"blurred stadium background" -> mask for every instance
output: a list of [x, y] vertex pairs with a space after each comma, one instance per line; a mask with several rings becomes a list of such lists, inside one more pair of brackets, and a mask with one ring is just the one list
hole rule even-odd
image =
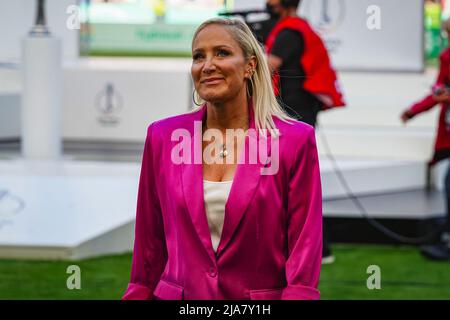
[[[24, 61], [24, 40], [36, 17], [36, 2], [29, 0], [5, 0], [0, 2], [0, 159], [0, 299], [119, 299], [127, 286], [131, 263], [136, 195], [141, 153], [146, 127], [152, 121], [187, 111], [193, 106], [190, 73], [190, 42], [195, 28], [204, 20], [225, 11], [264, 9], [264, 0], [112, 0], [108, 1], [46, 0], [46, 13], [50, 31], [61, 40], [62, 62], [60, 87], [62, 159], [34, 159], [21, 154], [22, 113], [25, 80], [39, 82], [41, 75], [35, 74], [27, 79]], [[335, 0], [304, 0], [301, 14], [309, 19], [325, 40], [339, 75], [349, 105], [343, 110], [325, 112], [319, 116], [320, 126], [317, 132], [324, 197], [324, 214], [330, 229], [336, 262], [323, 267], [320, 288], [323, 299], [450, 299], [450, 269], [447, 263], [424, 260], [415, 245], [399, 243], [373, 227], [350, 199], [335, 170], [337, 165], [342, 172], [353, 194], [358, 197], [369, 216], [398, 233], [411, 237], [419, 237], [440, 225], [445, 214], [442, 179], [448, 164], [443, 162], [428, 173], [427, 162], [432, 155], [438, 112], [437, 108], [404, 127], [399, 118], [401, 111], [429, 91], [437, 76], [437, 57], [447, 42], [441, 31], [441, 22], [450, 15], [450, 7], [445, 1]], [[367, 9], [371, 4], [381, 8], [382, 24], [378, 31], [366, 28]], [[368, 290], [366, 282], [369, 276], [367, 268], [372, 265], [380, 266], [382, 279], [380, 290]], [[69, 290], [66, 285], [70, 264], [81, 268], [81, 290]], [[32, 50], [30, 59], [38, 64], [45, 59]], [[326, 9], [330, 18], [326, 22], [320, 17]]]

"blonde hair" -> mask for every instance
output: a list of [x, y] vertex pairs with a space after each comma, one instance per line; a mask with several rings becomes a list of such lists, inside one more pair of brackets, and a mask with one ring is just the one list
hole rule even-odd
[[[252, 91], [255, 126], [261, 133], [263, 128], [270, 131], [271, 135], [278, 136], [277, 129], [272, 117], [275, 116], [283, 121], [287, 122], [295, 120], [285, 112], [278, 102], [274, 93], [272, 82], [271, 75], [264, 50], [257, 40], [248, 26], [242, 21], [238, 19], [222, 18], [212, 18], [202, 23], [197, 29], [193, 36], [192, 45], [198, 34], [209, 25], [219, 25], [225, 27], [230, 33], [234, 40], [238, 43], [242, 50], [246, 59], [250, 59], [252, 56], [256, 56], [257, 64], [256, 68], [247, 83], [247, 91], [250, 82]], [[204, 101], [199, 97], [197, 92], [195, 92], [195, 100], [200, 99], [201, 105], [192, 112], [198, 111], [203, 105]]]

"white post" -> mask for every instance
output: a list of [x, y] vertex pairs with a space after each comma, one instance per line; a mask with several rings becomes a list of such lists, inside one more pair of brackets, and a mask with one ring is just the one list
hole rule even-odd
[[21, 115], [22, 145], [22, 154], [25, 158], [36, 159], [46, 159], [53, 160], [60, 159], [62, 154], [62, 134], [61, 130], [62, 114], [62, 69], [61, 44], [60, 40], [52, 36], [46, 27], [44, 12], [44, 0], [38, 0], [38, 6], [36, 24], [27, 37], [23, 41], [22, 71], [23, 77], [23, 89]]

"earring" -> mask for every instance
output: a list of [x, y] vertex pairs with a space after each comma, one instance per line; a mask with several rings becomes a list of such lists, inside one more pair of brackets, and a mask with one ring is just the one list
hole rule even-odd
[[198, 106], [199, 106], [203, 105], [201, 103], [197, 103], [195, 99], [195, 94], [196, 92], [194, 88], [193, 94], [193, 98], [192, 96], [194, 104]]
[[247, 81], [247, 95], [250, 97], [254, 96], [253, 95], [253, 81], [251, 77], [247, 79], [250, 81]]

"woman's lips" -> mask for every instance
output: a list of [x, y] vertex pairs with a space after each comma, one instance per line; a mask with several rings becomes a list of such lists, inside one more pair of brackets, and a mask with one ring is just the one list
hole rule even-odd
[[207, 80], [203, 81], [204, 84], [211, 85], [217, 84], [224, 80], [225, 79], [216, 78], [215, 79]]

